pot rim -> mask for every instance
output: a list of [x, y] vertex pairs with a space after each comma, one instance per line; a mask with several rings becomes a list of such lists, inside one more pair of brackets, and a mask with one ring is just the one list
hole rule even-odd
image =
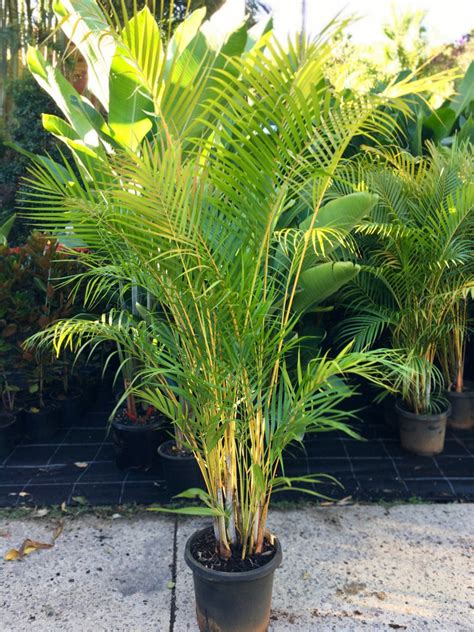
[[450, 390], [445, 391], [448, 398], [456, 398], [467, 399], [474, 398], [474, 385], [472, 382], [464, 381], [464, 390], [461, 392]]
[[235, 572], [218, 571], [206, 568], [195, 559], [191, 551], [191, 543], [204, 532], [208, 531], [210, 527], [208, 526], [193, 533], [187, 540], [185, 548], [184, 557], [186, 563], [196, 575], [209, 582], [236, 583], [249, 582], [266, 577], [275, 571], [280, 565], [283, 557], [281, 545], [277, 537], [275, 538], [276, 550], [272, 559], [266, 564], [258, 568], [247, 571]]
[[408, 410], [402, 406], [403, 400], [398, 399], [395, 403], [395, 408], [397, 412], [406, 418], [414, 421], [427, 422], [431, 422], [443, 418], [443, 417], [451, 415], [452, 409], [451, 405], [447, 400], [445, 410], [437, 413], [432, 413], [430, 414], [426, 413], [418, 414]]
[[170, 439], [162, 443], [158, 446], [157, 451], [160, 457], [178, 462], [185, 462], [194, 461], [195, 459], [194, 455], [192, 454], [185, 456], [176, 456], [168, 453], [164, 451], [164, 446], [171, 444], [175, 444], [176, 443], [174, 439]]
[[165, 424], [162, 418], [152, 423], [146, 424], [135, 423], [131, 424], [125, 424], [117, 421], [115, 417], [111, 422], [112, 427], [116, 428], [116, 429], [130, 432], [153, 431], [162, 429]]

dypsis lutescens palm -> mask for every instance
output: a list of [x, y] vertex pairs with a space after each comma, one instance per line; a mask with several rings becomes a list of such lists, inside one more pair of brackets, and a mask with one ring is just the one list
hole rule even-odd
[[[356, 344], [362, 349], [373, 343], [387, 330], [393, 346], [404, 351], [406, 366], [411, 367], [399, 384], [402, 397], [409, 409], [417, 413], [430, 412], [435, 406], [443, 378], [435, 364], [436, 357], [448, 345], [450, 354], [454, 351], [463, 304], [474, 285], [474, 210], [473, 145], [456, 143], [450, 150], [429, 145], [427, 158], [416, 158], [404, 152], [386, 150], [376, 153], [374, 159], [365, 160], [357, 166], [347, 169], [336, 188], [344, 193], [362, 188], [378, 195], [379, 201], [370, 221], [360, 228], [359, 240], [362, 251], [362, 272], [346, 292], [345, 299], [351, 314], [342, 328], [347, 339], [356, 338]], [[446, 387], [457, 378], [455, 370], [448, 379]]]
[[[143, 320], [134, 322], [126, 315], [111, 313], [98, 320], [77, 320], [58, 323], [43, 340], [58, 349], [70, 345], [77, 349], [111, 338], [147, 367], [134, 382], [135, 392], [173, 419], [199, 462], [209, 494], [199, 492], [215, 522], [215, 531], [221, 555], [228, 556], [232, 547], [240, 548], [243, 556], [262, 549], [271, 492], [297, 483], [277, 474], [284, 448], [306, 432], [345, 428], [339, 404], [350, 392], [343, 379], [353, 371], [378, 381], [381, 353], [369, 355], [345, 350], [332, 359], [322, 353], [290, 373], [285, 360], [299, 342], [294, 330], [298, 317], [358, 273], [353, 263], [334, 261], [336, 248], [374, 205], [375, 197], [361, 192], [325, 206], [323, 200], [348, 145], [356, 135], [391, 130], [392, 121], [379, 106], [423, 84], [406, 82], [389, 87], [383, 95], [361, 97], [332, 94], [324, 80], [324, 67], [330, 53], [330, 30], [311, 43], [299, 41], [287, 50], [267, 38], [265, 48], [257, 43], [248, 54], [229, 60], [226, 68], [211, 70], [212, 88], [201, 104], [198, 119], [189, 127], [169, 124], [175, 108], [157, 112], [153, 127], [139, 145], [103, 153], [91, 170], [87, 154], [74, 153], [78, 171], [63, 165], [61, 170], [40, 159], [32, 169], [30, 206], [41, 203], [40, 225], [85, 241], [92, 250], [86, 258], [91, 296], [113, 290], [118, 281], [146, 288], [157, 308], [138, 307]], [[280, 220], [308, 189], [311, 209], [306, 221], [288, 230]], [[168, 87], [153, 84], [157, 95]], [[176, 95], [178, 112], [185, 97]], [[315, 481], [318, 477], [302, 477], [301, 483]], [[201, 89], [199, 76], [192, 90]], [[404, 109], [403, 100], [390, 102]]]

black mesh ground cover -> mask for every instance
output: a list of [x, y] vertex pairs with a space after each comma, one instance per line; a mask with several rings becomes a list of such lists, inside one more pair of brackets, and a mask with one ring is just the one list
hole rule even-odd
[[[376, 410], [360, 415], [365, 417], [356, 428], [367, 440], [358, 441], [338, 432], [312, 435], [305, 442], [305, 451], [293, 448], [287, 457], [285, 473], [290, 476], [320, 472], [332, 475], [342, 483], [343, 489], [327, 483], [314, 488], [338, 500], [351, 495], [355, 501], [389, 501], [416, 498], [429, 501], [474, 501], [474, 431], [448, 431], [444, 453], [434, 458], [410, 456], [400, 448], [396, 430], [385, 423], [381, 412]], [[85, 415], [80, 423], [62, 427], [55, 439], [43, 444], [33, 444], [22, 441], [0, 464], [0, 506], [39, 505], [57, 505], [63, 503], [86, 502], [92, 505], [150, 504], [170, 501], [160, 471], [119, 470], [115, 463], [111, 438], [106, 431], [106, 420], [110, 407], [102, 405], [100, 409]], [[276, 499], [296, 499], [296, 493], [276, 495]]]

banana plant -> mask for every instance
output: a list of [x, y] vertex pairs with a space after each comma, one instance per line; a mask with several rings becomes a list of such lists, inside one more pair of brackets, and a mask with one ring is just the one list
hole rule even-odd
[[[147, 5], [131, 17], [125, 14], [120, 29], [116, 30], [95, 0], [55, 0], [54, 9], [64, 33], [80, 52], [87, 64], [89, 99], [79, 94], [60, 72], [46, 61], [38, 49], [30, 47], [27, 56], [29, 69], [42, 88], [46, 90], [63, 112], [65, 119], [50, 115], [43, 115], [44, 128], [56, 136], [75, 152], [98, 160], [118, 147], [136, 151], [149, 132], [185, 135], [191, 135], [198, 130], [205, 100], [216, 91], [216, 70], [232, 71], [232, 60], [250, 52], [254, 46], [263, 46], [269, 23], [257, 25], [250, 30], [245, 23], [237, 25], [225, 23], [226, 4], [209, 19], [205, 20], [206, 8], [198, 9], [185, 18], [168, 40]], [[213, 36], [217, 24], [221, 37]]]

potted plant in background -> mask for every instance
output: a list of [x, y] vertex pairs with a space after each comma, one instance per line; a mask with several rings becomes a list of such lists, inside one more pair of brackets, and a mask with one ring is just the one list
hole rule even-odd
[[[135, 395], [130, 387], [133, 383], [138, 372], [137, 359], [129, 354], [121, 345], [117, 343], [117, 351], [123, 383], [123, 394], [119, 401], [119, 406], [115, 408], [111, 418], [112, 435], [118, 468], [137, 467], [148, 469], [158, 466], [158, 448], [166, 435], [166, 419], [150, 404]], [[113, 313], [108, 315], [113, 318]], [[122, 318], [127, 317], [123, 313]], [[121, 404], [125, 399], [125, 405]]]
[[[8, 378], [4, 369], [0, 375], [0, 391], [2, 406], [0, 410], [0, 457], [4, 457], [10, 453], [14, 447], [19, 435], [20, 415], [21, 411], [19, 411], [16, 405], [16, 398], [17, 394], [20, 389], [16, 386], [8, 382]], [[5, 350], [0, 345], [0, 354]]]
[[472, 289], [469, 289], [465, 296], [460, 298], [452, 307], [449, 317], [449, 329], [446, 337], [441, 342], [439, 355], [445, 383], [447, 389], [446, 394], [451, 406], [451, 413], [448, 419], [448, 426], [463, 430], [472, 428], [474, 424], [474, 384], [464, 378], [464, 372], [467, 340], [469, 331], [468, 322], [468, 304], [469, 298], [472, 294]]
[[[388, 332], [391, 345], [401, 353], [403, 372], [396, 384], [400, 398], [395, 407], [399, 423], [401, 444], [406, 449], [420, 455], [437, 454], [443, 450], [446, 424], [451, 408], [443, 395], [443, 377], [436, 363], [438, 352], [449, 344], [449, 354], [456, 354], [456, 336], [448, 337], [456, 331], [452, 319], [453, 311], [462, 307], [462, 299], [473, 283], [474, 188], [472, 184], [472, 145], [455, 143], [451, 149], [439, 149], [430, 143], [427, 157], [416, 159], [404, 152], [375, 150], [375, 158], [364, 158], [365, 187], [379, 195], [380, 202], [373, 214], [372, 220], [359, 230], [359, 244], [363, 253], [362, 271], [344, 297], [351, 314], [343, 325], [344, 337], [348, 339], [355, 337], [359, 349], [373, 344], [384, 332]], [[358, 184], [361, 165], [347, 169], [342, 177], [342, 192], [346, 193], [347, 182]]]
[[[162, 109], [162, 96], [170, 86], [155, 68], [142, 67], [144, 51], [161, 49], [159, 31], [146, 11], [132, 17], [134, 30], [146, 27], [147, 38], [118, 39], [119, 62], [141, 67], [146, 102], [142, 113], [159, 112], [132, 151], [118, 148], [112, 156], [102, 148], [92, 148], [93, 175], [37, 160], [29, 183], [45, 203], [36, 219], [86, 241], [92, 253], [91, 268], [107, 292], [115, 279], [106, 280], [111, 260], [124, 279], [146, 289], [162, 308], [135, 325], [132, 337], [127, 327], [114, 329], [121, 346], [144, 367], [128, 389], [171, 419], [198, 462], [206, 488], [185, 492], [182, 497], [198, 497], [206, 506], [183, 508], [179, 511], [212, 517], [212, 527], [193, 535], [186, 548], [186, 559], [194, 574], [199, 629], [254, 631], [268, 628], [273, 574], [281, 559], [281, 545], [266, 525], [271, 495], [283, 489], [301, 489], [318, 496], [316, 485], [324, 475], [285, 477], [282, 451], [307, 432], [333, 429], [352, 432], [343, 422], [347, 414], [340, 406], [351, 390], [341, 386], [353, 372], [381, 384], [387, 377], [380, 364], [392, 366], [385, 351], [353, 352], [347, 347], [334, 356], [320, 347], [306, 364], [287, 362], [301, 342], [295, 326], [304, 311], [357, 275], [359, 269], [350, 261], [333, 262], [329, 253], [347, 237], [347, 215], [363, 218], [376, 200], [366, 192], [345, 201], [329, 227], [316, 222], [345, 151], [356, 135], [387, 130], [388, 116], [380, 107], [389, 102], [403, 110], [401, 95], [424, 89], [425, 82], [408, 77], [376, 95], [339, 94], [321, 90], [333, 36], [340, 32], [340, 24], [328, 29], [311, 44], [302, 39], [287, 50], [265, 39], [269, 49], [258, 43], [246, 54], [192, 82], [193, 95], [212, 84], [201, 104], [197, 127], [168, 125], [167, 113], [185, 111], [189, 93], [172, 88], [173, 107]], [[57, 322], [43, 336], [58, 351], [71, 344], [81, 347], [91, 327], [78, 319]], [[279, 220], [309, 186], [312, 212], [303, 227], [281, 229]], [[177, 60], [176, 48], [166, 43], [162, 59]], [[105, 42], [90, 35], [87, 46]]]

